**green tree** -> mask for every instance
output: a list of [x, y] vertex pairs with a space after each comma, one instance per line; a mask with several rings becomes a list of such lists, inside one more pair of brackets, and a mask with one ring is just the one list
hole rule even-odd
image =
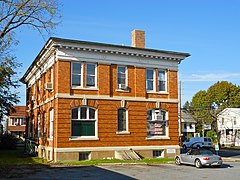
[[239, 86], [237, 86], [229, 82], [225, 81], [220, 81], [209, 87], [207, 91], [201, 90], [194, 95], [190, 104], [189, 108], [193, 116], [197, 122], [198, 122], [196, 126], [197, 132], [201, 132], [202, 126], [203, 128], [203, 123], [210, 123], [212, 126], [212, 130], [216, 132], [218, 132], [217, 125], [217, 116], [219, 112], [228, 107], [239, 107], [240, 103], [240, 90]]
[[17, 62], [12, 49], [19, 43], [15, 38], [15, 34], [17, 30], [25, 26], [32, 28], [38, 31], [42, 36], [47, 35], [53, 30], [60, 21], [59, 20], [60, 16], [58, 8], [59, 6], [57, 0], [0, 0], [0, 112], [1, 115], [8, 113], [10, 107], [20, 101], [15, 88], [19, 87], [19, 82], [17, 78], [17, 69], [21, 64]]

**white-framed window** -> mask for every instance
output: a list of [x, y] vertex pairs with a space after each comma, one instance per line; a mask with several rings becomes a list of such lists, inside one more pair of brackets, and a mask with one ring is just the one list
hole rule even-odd
[[54, 128], [54, 109], [52, 109], [49, 111], [50, 119], [50, 125], [49, 138], [53, 138]]
[[154, 69], [150, 68], [147, 68], [146, 71], [146, 90], [149, 91], [154, 91], [155, 89], [155, 80], [154, 76], [155, 78], [155, 73]]
[[117, 69], [117, 89], [126, 89], [127, 85], [127, 66], [118, 66]]
[[146, 71], [146, 88], [147, 92], [166, 92], [167, 90], [167, 81], [166, 70], [160, 69], [147, 68]]
[[118, 132], [127, 132], [128, 130], [128, 113], [127, 109], [123, 108], [119, 108], [121, 109], [118, 109]]
[[164, 136], [167, 137], [168, 135], [168, 112], [164, 110], [158, 109], [151, 109], [147, 111], [147, 136], [148, 138], [155, 137], [160, 137]]
[[82, 74], [82, 64], [77, 62], [72, 62], [71, 65], [71, 83], [72, 87], [82, 87], [82, 81], [83, 83]]
[[164, 70], [158, 69], [158, 87], [157, 91], [166, 91], [166, 71]]
[[96, 77], [97, 71], [97, 67], [96, 69], [97, 65], [95, 64], [86, 64], [86, 87], [96, 87], [97, 83], [97, 77], [96, 79], [97, 75]]
[[41, 123], [40, 119], [41, 121], [40, 114], [38, 114], [37, 119], [37, 131], [38, 139], [40, 137], [41, 133]]
[[233, 125], [236, 125], [237, 124], [236, 117], [233, 117]]
[[76, 107], [72, 109], [71, 126], [71, 136], [74, 137], [96, 137], [97, 135], [97, 112], [95, 108], [84, 106], [79, 106], [81, 107]]

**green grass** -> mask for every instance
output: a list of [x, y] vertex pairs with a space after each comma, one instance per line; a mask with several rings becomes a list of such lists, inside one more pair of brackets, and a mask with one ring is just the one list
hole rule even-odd
[[155, 164], [166, 163], [170, 163], [174, 162], [174, 158], [155, 158], [153, 159], [132, 160], [126, 160], [110, 159], [94, 160], [76, 161], [62, 161], [55, 164], [75, 165], [95, 165], [108, 164], [112, 163], [117, 164]]
[[23, 147], [18, 147], [17, 149], [13, 150], [0, 150], [0, 165], [4, 165], [5, 164], [9, 165], [20, 164], [43, 164], [47, 162], [45, 160], [44, 162], [42, 158], [34, 157], [29, 157], [24, 155], [24, 151]]
[[[127, 160], [109, 159], [94, 160], [76, 161], [64, 161], [56, 163], [54, 164], [65, 165], [93, 165], [108, 164], [112, 163], [117, 164], [156, 164], [173, 162], [175, 158], [155, 158], [153, 159], [131, 160]], [[47, 161], [37, 157], [29, 157], [24, 155], [23, 147], [19, 147], [15, 150], [0, 150], [0, 165], [8, 165], [27, 164], [42, 164], [47, 165]]]

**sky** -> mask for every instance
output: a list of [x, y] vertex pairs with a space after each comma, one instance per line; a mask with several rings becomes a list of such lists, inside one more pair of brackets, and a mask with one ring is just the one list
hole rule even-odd
[[[131, 46], [131, 31], [135, 29], [145, 30], [145, 44], [146, 48], [190, 53], [191, 56], [182, 61], [179, 65], [179, 79], [182, 83], [182, 105], [187, 101], [191, 101], [192, 97], [200, 90], [206, 90], [218, 81], [227, 81], [237, 85], [240, 85], [240, 2], [239, 0], [156, 0], [123, 0], [119, 1], [107, 0], [93, 0], [89, 1], [83, 0], [62, 0], [60, 8], [62, 16], [61, 23], [53, 33], [53, 37], [67, 38], [72, 39], [113, 44]], [[19, 41], [19, 45], [15, 49], [15, 54], [22, 66], [18, 71], [21, 78], [49, 38], [43, 38], [38, 32], [29, 28], [23, 27], [17, 32], [16, 37]], [[25, 105], [25, 84], [19, 88], [21, 101], [18, 105]]]

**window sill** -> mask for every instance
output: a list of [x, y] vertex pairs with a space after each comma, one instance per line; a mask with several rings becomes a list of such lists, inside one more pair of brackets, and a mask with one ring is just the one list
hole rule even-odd
[[97, 137], [72, 137], [68, 139], [71, 141], [80, 140], [99, 140], [99, 138]]
[[169, 140], [170, 138], [171, 137], [163, 136], [161, 137], [147, 137], [146, 140], [160, 140], [164, 139]]
[[147, 94], [164, 94], [168, 95], [170, 93], [166, 91], [158, 91], [160, 92], [152, 91], [147, 91]]
[[117, 89], [114, 91], [119, 92], [130, 92], [128, 89], [124, 90], [125, 89]]
[[117, 135], [127, 135], [132, 134], [130, 132], [126, 131], [122, 131], [120, 132], [116, 132]]
[[88, 90], [96, 91], [100, 90], [96, 87], [71, 87], [71, 89], [76, 90]]

